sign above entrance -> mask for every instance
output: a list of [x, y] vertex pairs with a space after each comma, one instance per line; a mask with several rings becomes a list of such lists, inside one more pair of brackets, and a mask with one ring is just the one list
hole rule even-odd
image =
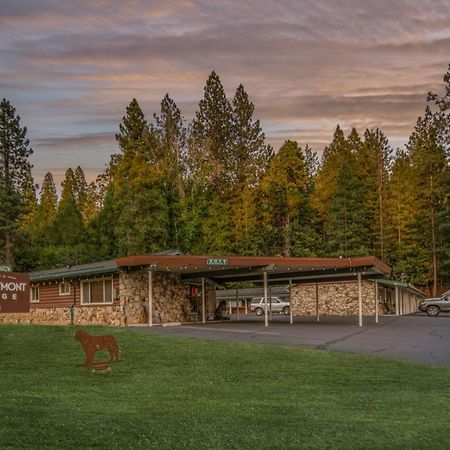
[[215, 258], [208, 258], [207, 261], [207, 265], [212, 265], [217, 266], [217, 265], [221, 266], [228, 265], [228, 261], [227, 259]]
[[29, 274], [6, 272], [0, 272], [0, 313], [15, 313], [30, 312], [30, 283]]
[[7, 265], [4, 265], [0, 264], [0, 272], [11, 272], [11, 267]]

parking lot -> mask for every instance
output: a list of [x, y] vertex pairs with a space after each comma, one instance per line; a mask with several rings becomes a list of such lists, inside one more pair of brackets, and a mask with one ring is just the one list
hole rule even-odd
[[180, 326], [131, 327], [137, 332], [152, 333], [160, 335], [173, 335], [182, 337], [291, 345], [301, 347], [355, 353], [410, 360], [426, 363], [450, 366], [450, 313], [431, 318], [423, 314], [395, 317], [390, 316], [380, 317], [380, 323], [376, 325], [373, 317], [365, 317], [363, 328], [357, 327], [357, 317], [321, 317], [318, 324], [313, 317], [294, 318], [294, 324], [289, 325], [289, 316], [276, 315], [268, 328], [264, 327], [264, 319], [251, 315], [241, 317], [238, 321], [184, 324]]

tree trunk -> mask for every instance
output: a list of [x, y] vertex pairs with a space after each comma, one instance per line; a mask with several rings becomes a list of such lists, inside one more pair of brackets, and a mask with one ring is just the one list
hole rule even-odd
[[8, 230], [5, 234], [5, 261], [4, 261], [7, 266], [12, 266], [13, 261], [12, 258], [12, 248], [10, 232]]
[[290, 218], [289, 214], [285, 214], [284, 226], [284, 230], [283, 249], [283, 254], [286, 258], [291, 256], [291, 248], [290, 227]]
[[432, 248], [432, 255], [433, 277], [433, 297], [437, 296], [437, 276], [438, 278], [437, 269], [437, 264], [436, 241], [436, 229], [435, 212], [433, 200], [433, 188], [434, 190], [433, 181], [433, 177], [432, 174], [430, 178], [431, 188], [430, 202], [431, 214], [431, 226]]

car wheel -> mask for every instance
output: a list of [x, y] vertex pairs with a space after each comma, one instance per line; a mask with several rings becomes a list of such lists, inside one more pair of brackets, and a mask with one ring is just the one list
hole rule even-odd
[[255, 311], [256, 315], [260, 316], [263, 315], [264, 312], [262, 308], [258, 307]]
[[430, 316], [435, 317], [439, 315], [440, 311], [440, 309], [436, 306], [429, 306], [426, 311], [428, 316]]
[[289, 306], [285, 306], [283, 309], [283, 314], [288, 315], [290, 311], [289, 308]]

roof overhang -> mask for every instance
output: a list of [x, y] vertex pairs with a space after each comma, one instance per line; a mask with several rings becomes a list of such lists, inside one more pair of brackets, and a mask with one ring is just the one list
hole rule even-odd
[[143, 256], [131, 256], [117, 259], [115, 264], [122, 269], [130, 269], [138, 267], [161, 272], [166, 272], [179, 274], [183, 280], [197, 280], [203, 278], [207, 278], [219, 284], [230, 282], [261, 282], [266, 271], [269, 284], [277, 284], [285, 282], [289, 279], [296, 283], [318, 281], [341, 281], [355, 279], [358, 273], [364, 278], [375, 278], [388, 276], [391, 270], [389, 266], [374, 256], [347, 258], [303, 258], [228, 256], [187, 256], [145, 255]]

